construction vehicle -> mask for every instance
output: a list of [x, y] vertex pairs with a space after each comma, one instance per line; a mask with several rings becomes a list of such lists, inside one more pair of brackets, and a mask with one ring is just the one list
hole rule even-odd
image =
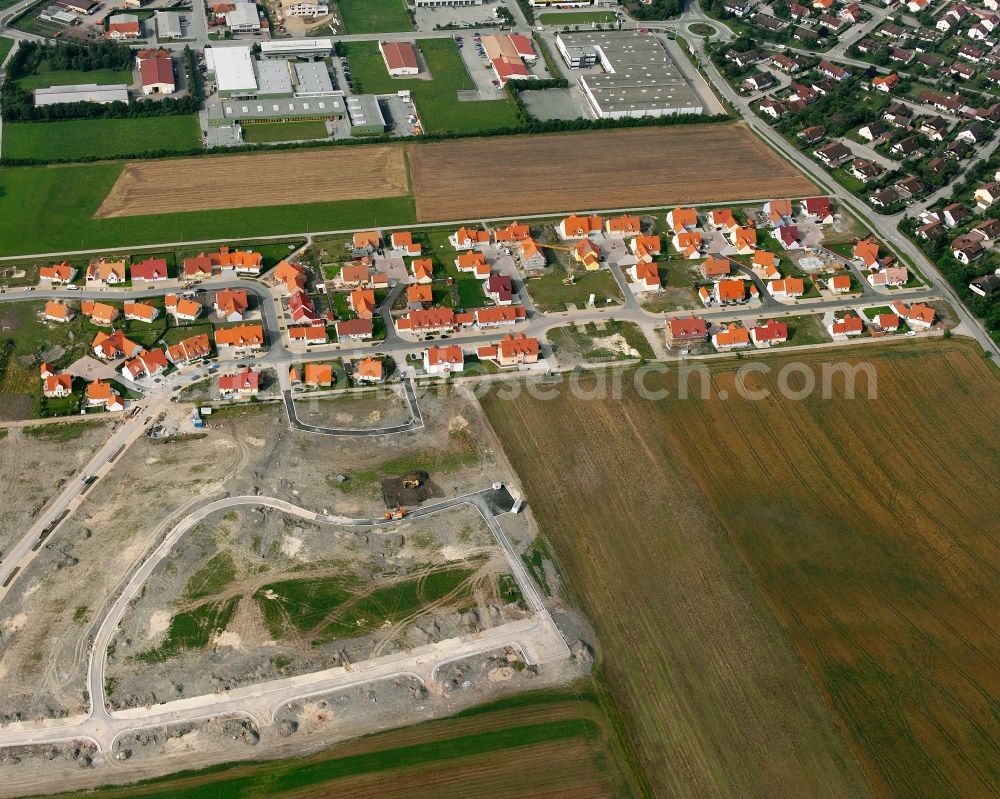
[[402, 481], [402, 487], [409, 489], [417, 488], [420, 486], [420, 482], [419, 478], [404, 478]]
[[384, 520], [396, 520], [401, 519], [405, 517], [407, 512], [405, 507], [399, 507], [394, 510], [388, 511], [384, 515]]

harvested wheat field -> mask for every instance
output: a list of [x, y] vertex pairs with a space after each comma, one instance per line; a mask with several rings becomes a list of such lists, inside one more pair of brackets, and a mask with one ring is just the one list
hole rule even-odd
[[180, 212], [297, 204], [407, 195], [409, 190], [404, 151], [400, 146], [353, 146], [303, 151], [131, 162], [127, 164], [95, 214], [95, 218], [134, 216]]
[[[756, 402], [734, 398], [736, 361], [711, 367], [709, 399], [642, 400], [628, 380], [620, 400], [579, 400], [564, 390], [558, 400], [485, 398], [484, 405], [524, 485], [527, 497], [564, 573], [597, 627], [605, 673], [655, 794], [667, 796], [983, 796], [1000, 794], [1000, 723], [996, 699], [1000, 692], [1000, 537], [995, 514], [1000, 505], [1000, 420], [984, 412], [1000, 391], [996, 369], [969, 342], [955, 341], [864, 351], [877, 376], [878, 398], [846, 399], [838, 377], [832, 399], [785, 400], [777, 390], [778, 355], [752, 358], [776, 368], [750, 382], [772, 394]], [[824, 353], [796, 357], [817, 375]]]
[[[565, 212], [587, 209], [689, 204], [804, 195], [817, 191], [814, 185], [740, 124], [706, 124], [561, 134], [474, 139], [411, 145], [410, 157], [418, 220], [429, 221]], [[458, 179], [455, 164], [473, 164], [477, 183], [487, 176], [488, 191], [473, 184], [472, 172], [465, 182]]]

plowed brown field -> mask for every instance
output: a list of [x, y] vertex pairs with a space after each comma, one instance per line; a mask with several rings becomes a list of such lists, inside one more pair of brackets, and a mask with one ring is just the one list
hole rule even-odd
[[[679, 400], [674, 376], [665, 377], [668, 400], [643, 400], [628, 379], [621, 399], [589, 400], [563, 390], [559, 399], [490, 395], [483, 401], [557, 558], [599, 631], [605, 672], [656, 795], [673, 797], [736, 796], [969, 796], [1000, 796], [1000, 725], [996, 711], [1000, 687], [1000, 542], [995, 514], [1000, 506], [1000, 420], [985, 411], [1000, 393], [996, 369], [969, 342], [957, 341], [865, 351], [878, 377], [878, 398], [846, 399], [839, 377], [831, 398], [784, 399], [777, 373], [788, 357], [754, 357], [773, 371], [749, 382], [770, 391], [770, 399], [739, 400], [734, 383], [737, 361], [710, 368], [710, 398]], [[796, 357], [818, 378], [829, 352]]]
[[292, 152], [267, 153], [205, 158], [169, 159], [128, 163], [96, 213], [95, 218], [133, 216], [190, 211], [253, 207], [400, 196], [410, 193], [403, 148], [394, 146], [355, 146]]
[[561, 134], [472, 139], [413, 145], [409, 152], [419, 221], [437, 221], [550, 213], [602, 208], [689, 204], [805, 195], [817, 191], [813, 184], [764, 144], [745, 126], [736, 124], [713, 124]]

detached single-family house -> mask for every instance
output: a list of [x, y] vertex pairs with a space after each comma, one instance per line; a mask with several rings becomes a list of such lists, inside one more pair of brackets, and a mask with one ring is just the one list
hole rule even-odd
[[750, 332], [745, 328], [731, 325], [722, 329], [712, 335], [712, 342], [714, 347], [719, 351], [725, 351], [751, 346]]
[[483, 284], [484, 293], [498, 305], [510, 305], [513, 301], [513, 282], [509, 275], [497, 273], [491, 273]]
[[801, 201], [800, 210], [801, 215], [821, 225], [833, 224], [834, 219], [830, 201], [828, 197], [813, 197]]
[[1000, 182], [993, 181], [985, 184], [977, 189], [974, 196], [978, 207], [982, 209], [988, 208], [1000, 199]]
[[374, 357], [366, 357], [358, 361], [354, 366], [353, 375], [355, 382], [362, 384], [371, 384], [381, 382], [384, 378], [384, 370], [382, 360]]
[[518, 243], [518, 254], [522, 264], [525, 269], [540, 269], [545, 267], [546, 263], [546, 259], [541, 247], [531, 239], [528, 239]]
[[422, 254], [422, 248], [420, 243], [413, 241], [412, 233], [408, 231], [398, 231], [392, 233], [390, 241], [392, 249], [394, 253], [407, 256], [418, 257]]
[[750, 331], [750, 335], [754, 344], [758, 346], [769, 346], [786, 342], [788, 338], [787, 324], [773, 320], [768, 320], [764, 325], [755, 325]]
[[86, 271], [86, 282], [88, 286], [97, 286], [102, 285], [107, 286], [118, 285], [126, 281], [126, 265], [124, 261], [108, 261], [103, 259], [96, 262], [91, 262]]
[[771, 281], [767, 284], [768, 292], [776, 299], [795, 299], [802, 296], [805, 292], [804, 281], [800, 278], [788, 277]]
[[813, 152], [814, 157], [828, 167], [833, 168], [839, 166], [852, 158], [852, 153], [846, 146], [839, 142], [834, 142]]
[[877, 267], [879, 260], [879, 246], [878, 242], [872, 239], [863, 239], [856, 242], [853, 249], [853, 257], [862, 263], [865, 268], [871, 269]]
[[349, 294], [349, 305], [352, 311], [361, 319], [369, 319], [373, 318], [377, 305], [374, 290], [370, 289], [356, 289]]
[[831, 336], [843, 338], [862, 335], [864, 331], [864, 324], [861, 318], [856, 314], [848, 312], [840, 321], [835, 318], [828, 327], [828, 331]]
[[517, 222], [516, 220], [509, 224], [504, 228], [499, 228], [494, 231], [494, 239], [497, 244], [511, 244], [525, 241], [531, 239], [530, 225]]
[[701, 265], [701, 272], [703, 277], [708, 280], [717, 280], [730, 275], [731, 267], [729, 259], [724, 257], [717, 257], [709, 255]]
[[537, 338], [529, 337], [522, 333], [508, 334], [496, 345], [489, 345], [478, 348], [477, 355], [482, 360], [495, 360], [500, 367], [509, 367], [537, 363], [539, 354], [539, 342]]
[[132, 380], [136, 380], [143, 377], [154, 377], [167, 369], [168, 365], [167, 357], [163, 349], [159, 348], [153, 350], [140, 352], [135, 358], [125, 361], [120, 370], [123, 376]]
[[71, 395], [73, 388], [73, 376], [69, 374], [64, 373], [62, 374], [55, 374], [43, 375], [43, 385], [42, 392], [44, 397], [49, 398], [63, 398]]
[[96, 356], [104, 360], [114, 360], [120, 358], [133, 358], [144, 350], [140, 345], [126, 338], [123, 332], [119, 330], [113, 330], [110, 334], [99, 330], [92, 342], [92, 348]]
[[253, 397], [258, 396], [260, 388], [260, 374], [248, 366], [246, 369], [232, 374], [223, 374], [218, 377], [218, 389], [220, 398], [225, 399]]
[[304, 368], [304, 385], [311, 388], [330, 387], [333, 383], [333, 368], [331, 364], [327, 363], [307, 363]]
[[626, 214], [608, 219], [605, 224], [605, 232], [608, 237], [618, 238], [622, 238], [641, 234], [641, 221], [639, 216]]
[[629, 267], [628, 271], [633, 281], [632, 285], [634, 290], [642, 293], [655, 292], [660, 291], [662, 287], [658, 270], [655, 264], [651, 262], [639, 262]]
[[873, 271], [867, 278], [870, 285], [875, 288], [889, 288], [903, 286], [909, 281], [908, 271], [906, 267], [889, 266], [879, 271]]
[[708, 328], [705, 320], [691, 316], [684, 318], [673, 318], [668, 320], [665, 333], [666, 343], [669, 348], [685, 348], [706, 342], [708, 334]]
[[88, 406], [94, 407], [103, 405], [107, 411], [120, 411], [124, 409], [124, 405], [120, 398], [119, 393], [109, 383], [99, 378], [88, 384], [86, 391], [86, 398]]
[[484, 247], [489, 245], [491, 241], [491, 236], [488, 230], [473, 228], [467, 228], [463, 226], [449, 237], [449, 242], [455, 250], [460, 251], [471, 250]]
[[165, 280], [169, 278], [168, 269], [166, 259], [160, 258], [148, 258], [136, 264], [133, 264], [131, 268], [131, 278], [134, 283], [151, 283]]
[[892, 303], [892, 307], [896, 314], [907, 323], [911, 329], [926, 330], [933, 326], [936, 314], [933, 308], [921, 303], [914, 303], [908, 307], [902, 301], [896, 301]]
[[337, 337], [339, 342], [355, 342], [369, 340], [373, 337], [374, 325], [372, 319], [350, 319], [336, 322], [335, 327]]
[[407, 304], [407, 308], [418, 310], [433, 304], [433, 292], [431, 286], [427, 284], [412, 284], [406, 288]]
[[464, 368], [464, 358], [462, 348], [457, 345], [449, 345], [445, 346], [431, 346], [424, 350], [423, 357], [423, 366], [425, 373], [432, 375], [445, 375], [455, 372], [461, 372]]
[[945, 224], [950, 227], [956, 227], [972, 215], [971, 211], [962, 203], [951, 203], [942, 210], [942, 217]]
[[774, 236], [781, 244], [785, 250], [801, 248], [800, 234], [797, 225], [784, 225], [774, 229], [772, 232]]
[[661, 249], [661, 241], [659, 236], [648, 235], [638, 235], [630, 242], [629, 247], [639, 262], [651, 262], [655, 257], [660, 255]]
[[849, 275], [844, 274], [842, 275], [834, 275], [827, 280], [827, 286], [830, 291], [835, 294], [842, 294], [851, 292], [851, 279]]
[[213, 306], [218, 318], [226, 322], [242, 322], [249, 306], [249, 301], [247, 291], [240, 289], [223, 289], [216, 294]]
[[51, 285], [55, 285], [71, 283], [76, 276], [77, 270], [65, 261], [59, 264], [41, 267], [39, 270], [39, 275], [40, 279], [49, 281]]
[[104, 303], [86, 300], [81, 305], [81, 311], [85, 316], [89, 317], [92, 323], [99, 326], [110, 326], [116, 321], [120, 313], [117, 307]]
[[193, 321], [197, 319], [201, 312], [202, 308], [200, 303], [183, 297], [179, 297], [172, 294], [165, 295], [164, 304], [167, 313], [172, 315], [179, 321]]
[[697, 211], [692, 208], [675, 208], [666, 215], [667, 224], [674, 233], [688, 232], [692, 231], [697, 227], [698, 223]]
[[600, 216], [594, 215], [582, 216], [572, 215], [561, 220], [557, 228], [559, 237], [564, 240], [585, 238], [599, 234], [603, 227], [603, 220]]
[[125, 301], [123, 305], [123, 312], [126, 319], [150, 323], [156, 320], [159, 314], [159, 309], [149, 303], [137, 301]]
[[778, 257], [769, 251], [761, 250], [757, 250], [754, 254], [751, 268], [755, 275], [764, 280], [773, 280], [781, 278], [778, 268], [779, 261]]
[[952, 243], [952, 253], [955, 258], [962, 263], [968, 265], [982, 256], [986, 251], [980, 238], [969, 234], [964, 234], [955, 238]]
[[381, 234], [377, 231], [358, 231], [353, 234], [352, 241], [352, 249], [354, 257], [358, 257], [375, 253], [381, 246]]
[[433, 280], [433, 261], [429, 258], [414, 259], [411, 263], [411, 267], [413, 274], [414, 282], [420, 284], [430, 284]]
[[474, 250], [468, 250], [461, 253], [455, 261], [456, 268], [461, 272], [466, 273], [472, 273], [476, 278], [485, 279], [490, 275], [490, 267], [482, 253]]
[[700, 232], [686, 232], [676, 233], [673, 237], [671, 242], [674, 249], [684, 257], [688, 259], [696, 259], [700, 257], [702, 246], [702, 238]]
[[793, 210], [791, 201], [787, 199], [777, 199], [775, 200], [770, 200], [763, 205], [763, 213], [773, 227], [777, 227], [783, 224], [793, 221]]

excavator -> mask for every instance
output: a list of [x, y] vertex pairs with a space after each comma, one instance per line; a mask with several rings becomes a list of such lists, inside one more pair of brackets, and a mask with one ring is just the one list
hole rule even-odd
[[385, 512], [383, 518], [386, 520], [398, 520], [404, 518], [406, 515], [407, 511], [405, 507], [399, 507], [394, 510]]

